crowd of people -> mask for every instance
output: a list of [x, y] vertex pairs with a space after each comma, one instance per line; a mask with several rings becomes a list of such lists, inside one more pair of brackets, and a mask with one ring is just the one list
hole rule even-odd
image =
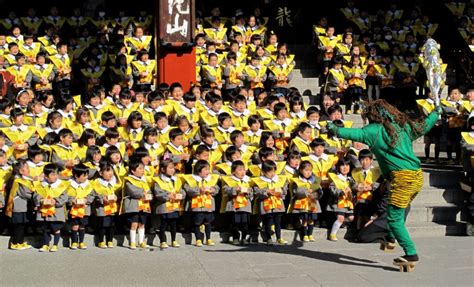
[[[176, 238], [178, 230], [194, 233], [196, 246], [213, 245], [212, 227], [231, 233], [233, 244], [249, 244], [251, 235], [259, 233], [266, 244], [288, 244], [280, 230], [285, 226], [297, 230], [303, 242], [316, 241], [312, 231], [316, 225], [329, 228], [328, 240], [337, 241], [338, 230], [346, 223], [361, 231], [378, 225], [374, 223], [386, 216], [387, 197], [385, 178], [375, 163], [373, 153], [361, 143], [339, 138], [327, 125], [350, 128], [352, 123], [344, 119], [339, 100], [346, 100], [344, 80], [323, 92], [321, 106], [307, 106], [298, 90], [289, 86], [294, 60], [286, 44], [279, 44], [276, 35], [266, 29], [266, 19], [258, 13], [246, 16], [239, 10], [233, 19], [221, 17], [219, 9], [213, 9], [209, 18], [198, 17], [196, 33], [196, 83], [187, 91], [180, 83], [154, 84], [156, 64], [148, 58], [152, 37], [145, 34], [153, 20], [144, 13], [132, 19], [121, 13], [118, 18], [109, 18], [103, 10], [93, 18], [82, 17], [78, 8], [70, 18], [59, 17], [57, 9], [52, 8], [50, 17], [38, 18], [30, 8], [28, 17], [17, 19], [15, 14], [9, 14], [11, 34], [5, 36], [4, 65], [8, 67], [3, 76], [13, 75], [13, 84], [2, 90], [0, 102], [0, 207], [9, 224], [11, 237], [9, 248], [15, 250], [32, 248], [25, 240], [25, 230], [33, 229], [42, 235], [40, 251], [57, 252], [62, 233], [71, 242], [64, 244], [72, 249], [86, 249], [85, 234], [87, 230], [97, 232], [99, 249], [113, 248], [115, 231], [127, 232], [129, 249], [148, 248], [145, 238], [146, 227], [159, 234], [160, 248], [180, 247]], [[374, 35], [365, 30], [360, 57], [350, 54], [359, 46], [351, 44], [346, 32], [344, 43], [351, 46], [343, 56], [352, 63], [374, 62], [374, 79], [371, 99], [378, 98], [378, 82], [386, 69], [376, 64], [378, 49], [372, 42]], [[444, 107], [452, 107], [448, 123], [457, 123], [472, 106], [463, 102], [460, 90], [453, 89]], [[328, 87], [341, 78], [334, 73], [340, 68], [338, 57], [340, 43], [335, 43], [333, 64], [324, 65]], [[390, 243], [394, 241], [385, 228], [380, 229], [376, 238], [359, 237], [360, 242], [382, 239]], [[318, 31], [319, 39], [336, 37], [332, 28], [321, 26]], [[398, 19], [396, 7], [385, 14], [387, 19]], [[404, 61], [399, 54], [400, 65], [411, 65], [406, 53]], [[407, 40], [407, 50], [416, 49], [413, 40]], [[426, 99], [422, 107], [434, 109], [433, 103]], [[65, 31], [72, 31], [70, 39], [61, 39]], [[323, 44], [326, 58], [333, 51]], [[38, 37], [43, 26], [46, 32], [45, 37]], [[27, 18], [38, 26], [28, 26]], [[462, 122], [457, 131], [459, 135], [464, 126]], [[409, 71], [405, 77], [415, 77]]]

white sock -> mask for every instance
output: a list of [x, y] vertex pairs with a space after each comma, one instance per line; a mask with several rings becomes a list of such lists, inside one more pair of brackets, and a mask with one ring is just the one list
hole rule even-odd
[[337, 232], [340, 228], [342, 225], [342, 223], [340, 221], [336, 220], [333, 224], [333, 226], [332, 226], [330, 234], [337, 234]]
[[136, 230], [130, 230], [130, 243], [136, 243]]
[[144, 242], [145, 236], [145, 228], [139, 228], [138, 231], [138, 240], [139, 244], [142, 244]]

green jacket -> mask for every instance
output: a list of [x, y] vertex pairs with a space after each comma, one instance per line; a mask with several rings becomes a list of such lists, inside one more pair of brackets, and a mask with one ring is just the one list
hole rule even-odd
[[402, 129], [398, 128], [398, 140], [395, 147], [390, 147], [391, 139], [382, 124], [373, 123], [361, 128], [337, 128], [337, 136], [341, 138], [364, 143], [368, 146], [376, 157], [383, 175], [387, 180], [392, 171], [409, 170], [416, 170], [420, 169], [420, 161], [415, 155], [413, 150], [412, 143], [418, 137], [427, 133], [435, 124], [439, 117], [439, 113], [435, 110], [428, 115], [423, 125], [423, 134], [417, 135], [408, 124]]

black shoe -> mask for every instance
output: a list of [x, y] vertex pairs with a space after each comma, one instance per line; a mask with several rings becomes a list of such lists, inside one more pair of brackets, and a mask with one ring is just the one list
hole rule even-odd
[[417, 254], [413, 255], [405, 255], [394, 259], [394, 263], [399, 264], [399, 263], [418, 262], [419, 260], [419, 258]]

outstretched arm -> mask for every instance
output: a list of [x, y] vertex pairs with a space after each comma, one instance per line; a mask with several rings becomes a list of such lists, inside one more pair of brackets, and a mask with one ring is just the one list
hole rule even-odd
[[380, 126], [376, 124], [370, 124], [362, 128], [340, 128], [336, 126], [332, 123], [328, 123], [327, 129], [338, 136], [339, 138], [346, 139], [363, 143], [367, 145], [372, 146], [376, 136], [380, 130]]

